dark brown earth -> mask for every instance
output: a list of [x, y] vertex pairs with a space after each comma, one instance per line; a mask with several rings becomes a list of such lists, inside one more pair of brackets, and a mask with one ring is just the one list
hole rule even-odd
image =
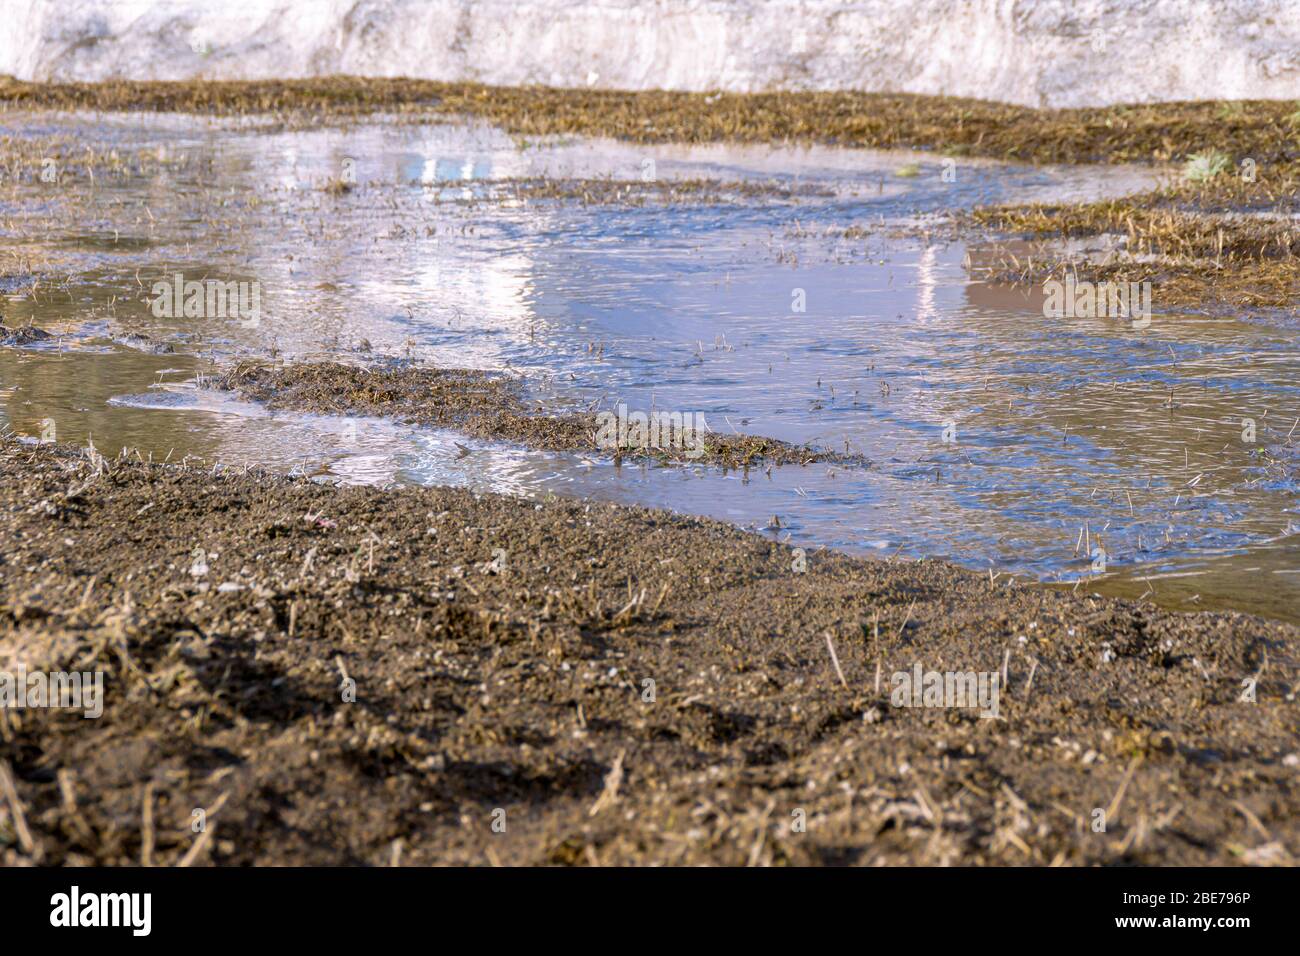
[[[8, 864], [653, 864], [1284, 864], [1300, 855], [1300, 711], [1295, 700], [1300, 629], [1241, 615], [1167, 613], [1142, 604], [1057, 592], [966, 572], [941, 562], [865, 561], [822, 550], [803, 556], [765, 538], [713, 521], [561, 499], [547, 503], [450, 489], [338, 488], [296, 479], [183, 464], [158, 465], [6, 440], [0, 451], [0, 667], [106, 671], [103, 718], [50, 709], [0, 710], [0, 860]], [[969, 709], [893, 705], [891, 674], [912, 669], [1001, 671], [1010, 679], [995, 720]], [[1255, 702], [1241, 701], [1245, 679], [1256, 680]], [[191, 829], [195, 809], [207, 813], [204, 833]], [[1094, 811], [1107, 811], [1105, 832], [1093, 832]]]
[[543, 450], [580, 452], [620, 459], [653, 459], [665, 462], [711, 464], [737, 469], [772, 464], [831, 462], [865, 466], [869, 463], [863, 456], [789, 444], [772, 438], [740, 434], [709, 433], [702, 447], [628, 447], [610, 450], [598, 446], [599, 420], [594, 412], [556, 414], [526, 399], [524, 381], [497, 373], [471, 369], [425, 367], [408, 363], [381, 363], [362, 366], [328, 362], [275, 365], [248, 362], [204, 383], [275, 408], [327, 414], [384, 416], [409, 424], [454, 428], [474, 437], [512, 442]]

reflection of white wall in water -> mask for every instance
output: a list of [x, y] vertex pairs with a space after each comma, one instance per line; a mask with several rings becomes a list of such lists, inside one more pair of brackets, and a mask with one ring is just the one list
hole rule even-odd
[[641, 88], [754, 90], [768, 88], [889, 90], [974, 96], [1049, 107], [1127, 101], [1300, 96], [1300, 4], [1292, 0], [584, 0], [150, 0], [1, 0], [0, 71], [31, 79], [178, 78], [258, 78], [338, 73], [476, 80], [492, 83]]
[[940, 317], [935, 302], [935, 291], [937, 284], [936, 264], [937, 256], [937, 246], [927, 246], [919, 255], [917, 265], [917, 321], [922, 325]]
[[401, 280], [358, 270], [352, 281], [356, 301], [372, 304], [366, 331], [378, 342], [394, 344], [413, 336], [423, 349], [430, 347], [419, 327], [424, 326], [452, 335], [434, 358], [447, 364], [479, 368], [500, 368], [504, 363], [503, 351], [525, 339], [534, 321], [531, 305], [532, 262], [527, 255], [496, 251], [490, 256], [475, 255], [473, 248], [460, 249], [457, 244], [478, 242], [475, 238], [445, 237], [437, 241], [393, 246], [390, 252]]

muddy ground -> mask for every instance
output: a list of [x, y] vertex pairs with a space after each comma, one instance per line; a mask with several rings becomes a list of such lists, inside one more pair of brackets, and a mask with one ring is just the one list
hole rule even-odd
[[[102, 718], [49, 709], [0, 709], [0, 861], [9, 864], [1148, 864], [1292, 864], [1300, 852], [1299, 630], [1241, 614], [1184, 614], [973, 574], [941, 562], [869, 561], [824, 551], [805, 554], [718, 522], [564, 499], [541, 502], [448, 489], [344, 488], [191, 462], [158, 464], [0, 441], [0, 670], [102, 670], [107, 680]], [[1001, 278], [1024, 285], [1058, 272], [1157, 283], [1157, 308], [1180, 301], [1273, 307], [1294, 303], [1295, 242], [1289, 222], [1297, 190], [1294, 103], [1174, 104], [1047, 112], [968, 100], [871, 94], [721, 94], [615, 93], [336, 78], [291, 83], [35, 85], [0, 79], [5, 108], [178, 109], [305, 125], [384, 112], [415, 123], [475, 115], [517, 135], [609, 135], [640, 142], [816, 142], [1046, 162], [1188, 162], [1211, 177], [1112, 203], [977, 210], [973, 225], [1047, 242], [1034, 259], [1001, 262]], [[591, 413], [545, 414], [517, 390], [466, 374], [390, 380], [342, 365], [333, 369], [246, 367], [221, 384], [268, 404], [345, 413], [378, 413], [559, 450], [586, 451]], [[904, 706], [892, 697], [894, 673], [922, 670], [1006, 673], [995, 719], [972, 707]], [[723, 436], [713, 464], [800, 460], [808, 451], [747, 436]], [[1119, 234], [1125, 255], [1098, 264], [1064, 258], [1052, 239]], [[124, 177], [163, 159], [88, 155], [84, 177], [100, 163]], [[17, 179], [35, 174], [32, 153], [2, 172]], [[4, 328], [2, 344], [23, 345], [36, 331]]]
[[[787, 443], [770, 437], [711, 431], [697, 433], [674, 425], [663, 440], [649, 440], [645, 432], [617, 436], [617, 411], [610, 409], [560, 412], [528, 397], [526, 380], [483, 370], [424, 366], [405, 361], [381, 358], [360, 366], [329, 362], [276, 365], [248, 361], [227, 372], [203, 380], [205, 386], [231, 392], [274, 409], [289, 409], [320, 414], [381, 416], [407, 424], [451, 428], [481, 439], [506, 441], [541, 450], [589, 454], [613, 459], [650, 460], [680, 464], [695, 463], [742, 469], [778, 464], [830, 462], [868, 468], [870, 462], [861, 455]], [[656, 410], [629, 408], [624, 411], [647, 415]]]
[[[1167, 613], [1146, 605], [1051, 591], [934, 562], [868, 561], [823, 551], [805, 554], [715, 521], [560, 499], [543, 502], [449, 489], [339, 488], [298, 479], [184, 463], [158, 464], [4, 440], [0, 458], [0, 667], [106, 672], [103, 717], [50, 709], [0, 710], [0, 857], [6, 864], [1068, 864], [1287, 864], [1300, 852], [1300, 711], [1295, 700], [1300, 629], [1241, 615]], [[975, 708], [900, 706], [892, 674], [922, 669], [1007, 673], [995, 719]]]

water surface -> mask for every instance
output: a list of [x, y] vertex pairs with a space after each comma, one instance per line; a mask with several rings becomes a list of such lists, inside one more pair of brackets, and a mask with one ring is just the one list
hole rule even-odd
[[[1300, 621], [1300, 515], [1297, 511], [1300, 373], [1295, 320], [1275, 315], [1157, 314], [1148, 330], [1110, 319], [1044, 319], [1038, 297], [970, 281], [967, 265], [988, 253], [988, 244], [951, 241], [942, 214], [981, 203], [1112, 196], [1150, 186], [1152, 172], [1126, 168], [1051, 169], [960, 161], [945, 178], [942, 157], [815, 148], [653, 147], [574, 139], [523, 143], [483, 125], [362, 125], [280, 133], [185, 117], [6, 115], [2, 131], [30, 149], [68, 141], [116, 153], [122, 173], [53, 183], [5, 178], [0, 196], [0, 301], [9, 326], [31, 321], [61, 336], [39, 348], [0, 350], [0, 407], [10, 429], [37, 437], [52, 424], [59, 440], [237, 465], [255, 463], [349, 482], [457, 484], [524, 495], [577, 495], [717, 516], [807, 546], [907, 557], [945, 556], [968, 566], [1157, 600], [1172, 607], [1231, 607]], [[241, 358], [367, 361], [377, 354], [524, 373], [541, 403], [703, 412], [714, 431], [744, 431], [862, 453], [873, 462], [866, 470], [818, 465], [739, 473], [700, 468], [632, 467], [487, 443], [385, 422], [278, 413], [194, 388], [194, 377]], [[259, 283], [261, 318], [156, 318], [147, 301], [154, 281], [174, 275]], [[626, 184], [627, 196], [614, 204], [582, 196], [586, 180]], [[170, 343], [171, 355], [120, 344], [132, 332]], [[537, 198], [528, 185], [541, 177], [566, 187], [560, 199]], [[718, 185], [673, 195], [670, 185], [704, 179]], [[355, 173], [355, 189], [328, 189], [346, 170]]]

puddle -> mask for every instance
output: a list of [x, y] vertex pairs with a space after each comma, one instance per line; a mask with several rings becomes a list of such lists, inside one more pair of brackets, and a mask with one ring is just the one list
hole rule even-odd
[[[257, 464], [350, 482], [446, 483], [537, 496], [554, 492], [707, 514], [769, 531], [804, 547], [951, 559], [966, 565], [1194, 608], [1235, 608], [1300, 621], [1300, 427], [1300, 366], [1293, 319], [1156, 314], [1148, 330], [1114, 320], [1046, 319], [1034, 297], [970, 282], [964, 263], [983, 249], [925, 237], [934, 215], [976, 204], [1118, 195], [1153, 185], [1153, 172], [1126, 168], [1049, 169], [824, 148], [650, 147], [583, 139], [520, 143], [486, 126], [361, 125], [301, 132], [263, 132], [181, 116], [7, 116], [0, 131], [39, 151], [42, 136], [146, 159], [132, 175], [9, 185], [0, 201], [0, 306], [10, 327], [32, 322], [60, 336], [30, 349], [0, 349], [0, 407], [10, 429], [36, 437], [52, 422], [59, 440], [240, 465]], [[240, 357], [359, 360], [365, 348], [435, 363], [526, 372], [540, 402], [703, 412], [711, 426], [860, 452], [874, 461], [868, 470], [813, 465], [737, 474], [699, 468], [629, 466], [510, 448], [384, 422], [274, 413], [192, 388], [193, 376]], [[160, 319], [146, 302], [155, 282], [174, 276], [258, 284], [259, 316]], [[584, 200], [583, 181], [635, 185], [716, 181], [720, 186], [677, 202]], [[520, 194], [517, 183], [544, 177], [574, 186], [556, 200]], [[172, 344], [176, 354], [154, 354], [113, 341], [133, 332]], [[328, 189], [350, 170], [355, 188]], [[1089, 551], [1105, 548], [1104, 574]]]

